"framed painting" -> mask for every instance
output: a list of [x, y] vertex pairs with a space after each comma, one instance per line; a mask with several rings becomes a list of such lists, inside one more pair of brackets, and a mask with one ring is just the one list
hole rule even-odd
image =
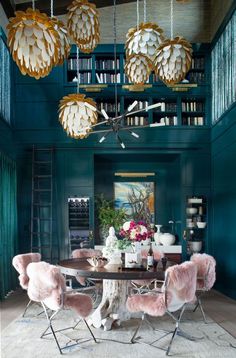
[[130, 220], [131, 219], [137, 221], [143, 220], [147, 223], [151, 223], [155, 222], [154, 187], [154, 182], [114, 182], [114, 192], [115, 208], [124, 208]]

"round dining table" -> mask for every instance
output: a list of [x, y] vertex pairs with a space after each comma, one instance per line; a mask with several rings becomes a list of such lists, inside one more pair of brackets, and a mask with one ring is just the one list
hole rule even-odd
[[164, 269], [160, 260], [155, 268], [153, 267], [146, 270], [146, 260], [143, 260], [141, 268], [126, 268], [121, 265], [108, 264], [104, 267], [99, 268], [91, 266], [86, 259], [67, 259], [59, 262], [58, 266], [63, 274], [71, 276], [78, 276], [92, 279], [103, 280], [103, 290], [101, 302], [89, 318], [87, 322], [97, 328], [103, 326], [105, 331], [111, 329], [112, 325], [115, 320], [118, 325], [122, 321], [129, 319], [130, 315], [126, 308], [126, 302], [130, 285], [130, 281], [137, 280], [164, 280], [165, 272], [165, 268], [174, 264], [173, 262], [167, 261], [166, 266]]

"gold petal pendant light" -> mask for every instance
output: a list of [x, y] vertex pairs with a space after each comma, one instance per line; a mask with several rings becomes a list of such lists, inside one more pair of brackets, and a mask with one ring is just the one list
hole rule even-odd
[[175, 37], [173, 40], [169, 39], [165, 40], [158, 50], [154, 61], [155, 71], [158, 77], [166, 84], [174, 84], [179, 82], [185, 78], [186, 74], [191, 68], [191, 63], [192, 47], [184, 38], [180, 37]]
[[58, 49], [58, 63], [56, 64], [62, 65], [65, 59], [67, 59], [70, 53], [71, 46], [68, 39], [67, 34], [67, 30], [63, 22], [54, 17], [52, 17], [51, 20], [53, 24], [54, 28], [57, 32], [59, 36], [59, 41], [60, 45]]
[[173, 0], [171, 0], [171, 39], [166, 39], [159, 47], [156, 54], [154, 61], [154, 67], [156, 75], [167, 85], [172, 85], [177, 83], [181, 81], [185, 78], [186, 74], [191, 68], [192, 52], [192, 46], [187, 40], [182, 37], [178, 36], [173, 39]]
[[126, 46], [126, 55], [129, 56], [134, 53], [137, 54], [142, 54], [147, 56], [151, 60], [153, 60], [158, 47], [164, 41], [163, 31], [157, 24], [150, 22], [144, 22], [133, 28], [129, 29], [126, 38], [127, 38], [125, 48]]
[[59, 120], [63, 128], [67, 133], [71, 137], [77, 139], [82, 139], [87, 137], [92, 130], [91, 125], [97, 124], [97, 120], [96, 103], [90, 98], [85, 98], [85, 95], [81, 94], [70, 94], [63, 97], [60, 102], [59, 111]]
[[77, 93], [68, 95], [63, 97], [60, 102], [59, 109], [59, 120], [62, 126], [69, 136], [76, 139], [82, 139], [87, 137], [92, 130], [92, 126], [97, 123], [97, 112], [96, 103], [90, 98], [86, 98], [85, 95], [79, 93], [79, 78], [80, 80], [79, 71], [79, 50], [77, 46], [77, 56], [76, 60], [77, 64]]
[[137, 84], [143, 84], [148, 81], [150, 75], [153, 67], [151, 60], [145, 55], [141, 54], [132, 54], [128, 59], [125, 65], [125, 72], [130, 82]]
[[98, 16], [98, 12], [94, 3], [90, 3], [86, 0], [74, 0], [68, 8], [68, 21], [67, 25], [69, 34], [81, 51], [85, 51], [87, 53], [92, 52], [97, 45], [100, 39], [100, 28]]
[[55, 30], [51, 21], [46, 14], [34, 9], [29, 8], [25, 11], [17, 11], [14, 18], [10, 18], [9, 23], [7, 26], [8, 30], [8, 44], [13, 58], [23, 75], [29, 74], [28, 75], [37, 79], [48, 75], [54, 65], [58, 64], [59, 48], [59, 35]]

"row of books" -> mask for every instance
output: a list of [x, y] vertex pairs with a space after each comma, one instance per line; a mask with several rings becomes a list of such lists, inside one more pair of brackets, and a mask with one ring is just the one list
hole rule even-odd
[[204, 70], [205, 64], [204, 57], [195, 57], [197, 58], [192, 58], [192, 62], [191, 67], [193, 69], [197, 69]]
[[164, 116], [166, 117], [162, 117], [162, 118], [154, 120], [154, 123], [162, 123], [168, 126], [174, 126], [178, 125], [178, 121], [177, 116]]
[[182, 102], [182, 111], [185, 112], [190, 112], [188, 111], [195, 112], [203, 112], [204, 110], [204, 103], [202, 102], [190, 101], [192, 102]]
[[[78, 61], [78, 66], [79, 70], [91, 70], [92, 68], [92, 58], [79, 58]], [[75, 58], [69, 58], [68, 61], [68, 70], [77, 70], [77, 59]]]
[[[107, 112], [115, 112], [116, 110], [116, 104], [114, 103], [101, 102], [97, 103], [97, 108], [101, 111], [103, 109]], [[119, 113], [121, 109], [120, 102], [118, 102], [117, 107], [117, 112]]]
[[189, 125], [198, 126], [203, 126], [204, 124], [204, 117], [197, 117], [189, 116], [187, 117], [182, 117], [182, 125], [187, 125], [191, 126]]
[[130, 126], [142, 126], [146, 124], [147, 124], [147, 117], [141, 116], [129, 116], [131, 117], [126, 117], [125, 120], [125, 125]]
[[158, 110], [161, 111], [167, 111], [176, 112], [177, 110], [177, 104], [173, 102], [159, 102], [160, 105], [161, 106], [156, 109], [158, 112]]
[[96, 78], [98, 83], [121, 83], [121, 74], [119, 73], [117, 73], [117, 75], [109, 73], [99, 73], [101, 74], [96, 73]]
[[[137, 105], [134, 107], [132, 111], [144, 109], [149, 105], [149, 102], [147, 101], [138, 101]], [[130, 103], [126, 105], [126, 108], [133, 103], [133, 101], [131, 102]]]
[[[103, 60], [105, 59], [100, 59], [95, 61], [95, 68], [98, 70], [114, 70], [115, 68], [115, 60], [113, 59], [109, 59]], [[116, 59], [116, 68], [119, 69], [120, 64], [120, 60], [118, 59]]]
[[205, 82], [205, 74], [202, 72], [189, 72], [187, 76], [187, 80], [188, 79], [190, 83], [194, 83], [201, 84]]
[[[79, 73], [79, 83], [91, 83], [92, 81], [92, 76], [91, 72], [85, 72], [83, 73]], [[72, 81], [73, 82], [78, 82], [78, 80], [77, 76], [75, 76]]]

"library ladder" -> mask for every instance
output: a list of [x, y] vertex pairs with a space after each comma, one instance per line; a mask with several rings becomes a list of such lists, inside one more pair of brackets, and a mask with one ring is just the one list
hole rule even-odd
[[42, 256], [42, 260], [52, 263], [53, 257], [53, 217], [52, 213], [53, 195], [53, 148], [35, 148], [33, 145], [32, 156], [32, 182], [31, 205], [31, 226], [30, 230], [31, 248], [31, 252], [39, 252]]

